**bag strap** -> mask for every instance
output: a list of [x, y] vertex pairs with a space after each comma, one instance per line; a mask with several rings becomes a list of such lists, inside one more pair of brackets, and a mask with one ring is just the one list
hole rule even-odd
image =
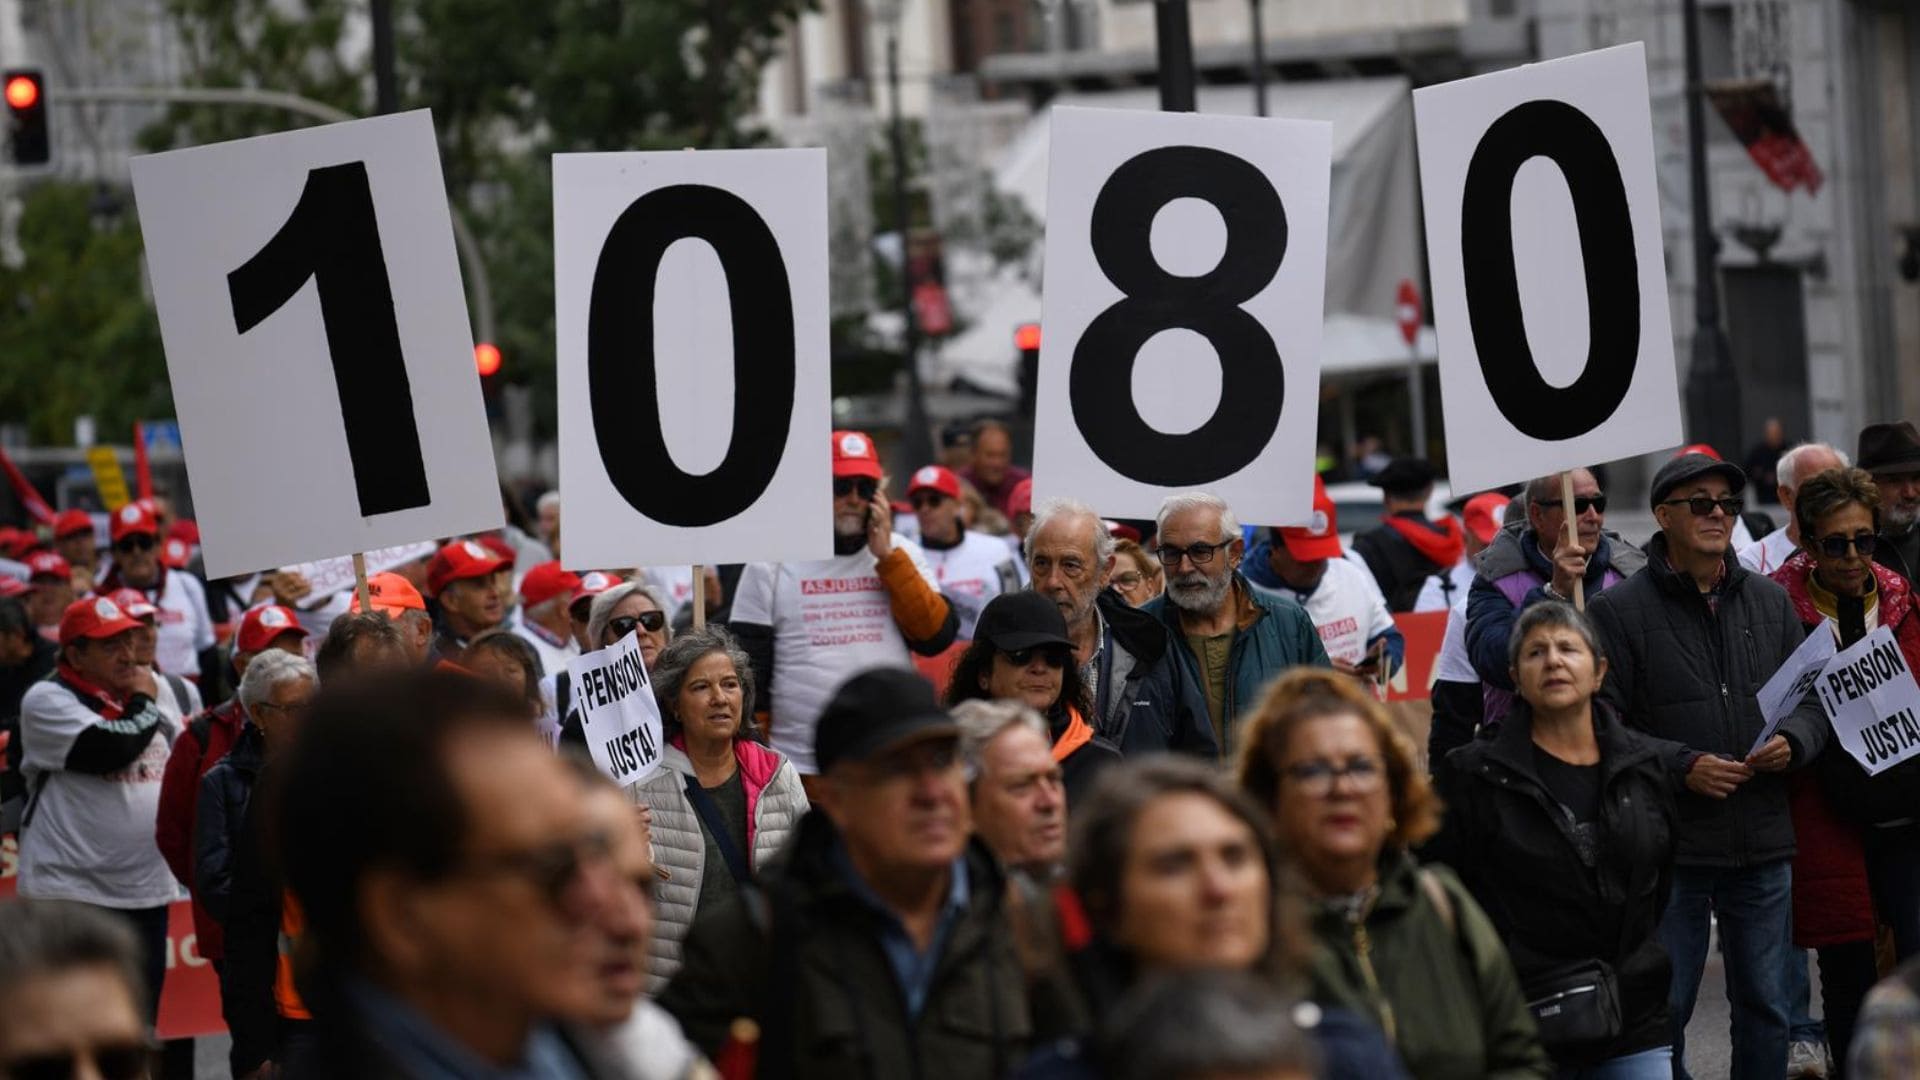
[[164, 677], [170, 689], [178, 710], [183, 716], [191, 714], [188, 696], [184, 681], [180, 676], [167, 673]]
[[709, 836], [713, 839], [737, 885], [746, 885], [752, 880], [746, 861], [737, 849], [717, 807], [701, 786], [696, 776], [688, 775], [684, 777], [687, 797], [701, 820]]
[[1437, 875], [1425, 867], [1418, 869], [1418, 879], [1422, 890], [1435, 908], [1437, 913], [1450, 934], [1457, 937], [1459, 932], [1457, 911], [1453, 899]]

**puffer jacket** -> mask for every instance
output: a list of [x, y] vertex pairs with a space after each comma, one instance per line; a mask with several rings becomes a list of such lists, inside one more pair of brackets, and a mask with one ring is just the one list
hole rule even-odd
[[264, 738], [260, 728], [249, 722], [243, 727], [228, 753], [201, 777], [194, 819], [194, 852], [193, 895], [218, 925], [226, 926], [233, 881], [234, 855], [256, 781], [264, 762]]
[[[1477, 559], [1477, 572], [1468, 597], [1466, 640], [1469, 658], [1483, 685], [1483, 724], [1495, 725], [1504, 717], [1514, 698], [1508, 658], [1511, 631], [1524, 609], [1546, 598], [1545, 587], [1552, 581], [1552, 560], [1540, 548], [1537, 534], [1528, 526], [1518, 523], [1503, 528]], [[1588, 563], [1584, 581], [1585, 600], [1590, 601], [1600, 592], [1639, 572], [1646, 564], [1646, 554], [1624, 542], [1617, 534], [1603, 532], [1601, 541]]]
[[[1230, 648], [1220, 752], [1226, 760], [1234, 756], [1239, 713], [1256, 707], [1266, 684], [1293, 667], [1307, 665], [1330, 668], [1331, 662], [1310, 618], [1297, 602], [1256, 586], [1236, 571], [1233, 576], [1233, 590], [1227, 602], [1237, 605], [1237, 630]], [[1179, 609], [1163, 594], [1142, 608], [1162, 621], [1180, 647], [1173, 650], [1204, 695], [1205, 677], [1179, 623]]]
[[[1696, 757], [1709, 753], [1743, 761], [1765, 726], [1755, 694], [1804, 640], [1804, 630], [1783, 587], [1746, 569], [1727, 551], [1716, 603], [1711, 605], [1692, 579], [1670, 566], [1666, 536], [1657, 533], [1648, 544], [1646, 569], [1595, 597], [1588, 610], [1610, 664], [1602, 693], [1616, 712], [1642, 731], [1680, 746], [1666, 755], [1668, 768], [1680, 783]], [[1760, 773], [1738, 786], [1728, 799], [1716, 799], [1683, 790], [1677, 795], [1680, 820], [1679, 866], [1740, 868], [1792, 857], [1796, 847], [1783, 775]], [[1778, 725], [1793, 751], [1789, 769], [1800, 769], [1817, 758], [1832, 734], [1817, 696], [1810, 695]]]
[[[684, 747], [684, 736], [675, 735], [663, 751], [661, 769], [628, 790], [635, 803], [650, 807], [653, 857], [672, 876], [656, 885], [656, 922], [650, 945], [649, 994], [657, 994], [680, 968], [684, 941], [699, 911], [706, 850], [705, 833], [699, 816], [686, 793], [687, 783], [699, 783]], [[757, 874], [787, 842], [809, 805], [794, 765], [781, 754], [749, 739], [735, 739], [734, 748], [747, 803], [747, 857], [750, 870]]]
[[[1387, 850], [1381, 857], [1376, 896], [1356, 920], [1342, 904], [1318, 904], [1311, 921], [1315, 942], [1310, 968], [1313, 1000], [1325, 1006], [1352, 1009], [1378, 1024], [1398, 1051], [1410, 1074], [1425, 1080], [1516, 1080], [1551, 1077], [1554, 1067], [1540, 1044], [1512, 962], [1492, 923], [1449, 869], [1420, 866], [1405, 851]], [[1437, 907], [1431, 892], [1443, 890], [1452, 919]]]
[[1527, 702], [1517, 699], [1497, 735], [1455, 749], [1438, 777], [1447, 808], [1444, 829], [1423, 854], [1454, 867], [1504, 939], [1523, 985], [1576, 962], [1597, 958], [1612, 966], [1619, 986], [1623, 1031], [1615, 1042], [1584, 1057], [1557, 1051], [1556, 1065], [1572, 1068], [1669, 1044], [1668, 997], [1671, 964], [1656, 933], [1668, 900], [1677, 822], [1673, 785], [1657, 742], [1623, 725], [1602, 702], [1594, 705], [1593, 726], [1600, 753], [1600, 810], [1598, 848], [1590, 865], [1578, 847], [1563, 810], [1538, 775], [1532, 738], [1533, 714]]

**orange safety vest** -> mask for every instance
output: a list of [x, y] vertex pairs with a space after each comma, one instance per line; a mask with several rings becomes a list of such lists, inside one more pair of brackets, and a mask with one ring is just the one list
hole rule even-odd
[[304, 913], [292, 892], [283, 891], [282, 912], [278, 942], [278, 951], [274, 989], [275, 1004], [278, 1012], [283, 1018], [303, 1021], [312, 1019], [295, 986], [292, 955], [296, 942], [304, 932]]

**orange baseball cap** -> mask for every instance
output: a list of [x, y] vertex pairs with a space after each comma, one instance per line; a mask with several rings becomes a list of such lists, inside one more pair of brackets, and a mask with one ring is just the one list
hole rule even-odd
[[[384, 572], [368, 577], [368, 594], [374, 610], [395, 618], [405, 611], [411, 610], [426, 611], [425, 601], [418, 590], [404, 577], [394, 572]], [[350, 612], [361, 611], [357, 590], [349, 607]]]

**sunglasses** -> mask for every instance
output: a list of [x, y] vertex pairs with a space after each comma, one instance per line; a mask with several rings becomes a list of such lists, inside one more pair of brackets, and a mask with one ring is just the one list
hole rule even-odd
[[937, 493], [920, 493], [910, 497], [910, 504], [916, 511], [936, 508], [947, 501], [947, 496]]
[[68, 1080], [81, 1074], [80, 1061], [83, 1055], [104, 1080], [146, 1080], [152, 1047], [143, 1042], [122, 1042], [89, 1047], [80, 1052], [61, 1051], [0, 1061], [0, 1075], [13, 1080]]
[[1051, 645], [1030, 647], [1018, 650], [999, 650], [1002, 655], [1015, 667], [1027, 667], [1037, 656], [1050, 668], [1063, 669], [1070, 660], [1070, 651], [1066, 646]]
[[865, 477], [838, 477], [833, 479], [833, 493], [836, 498], [842, 498], [857, 492], [861, 499], [871, 500], [878, 491], [878, 483], [874, 479]]
[[125, 553], [152, 551], [156, 546], [156, 539], [149, 534], [139, 533], [124, 537], [113, 545], [115, 551]]
[[650, 633], [659, 632], [666, 624], [665, 614], [657, 610], [643, 612], [637, 615], [620, 616], [609, 621], [608, 627], [616, 639], [623, 638], [634, 631], [636, 627], [642, 627]]
[[1738, 497], [1729, 496], [1716, 499], [1702, 494], [1683, 499], [1671, 499], [1663, 501], [1660, 505], [1669, 506], [1686, 505], [1695, 517], [1709, 517], [1717, 506], [1728, 517], [1737, 517], [1743, 510], [1744, 500]]
[[1171, 570], [1177, 567], [1180, 559], [1184, 556], [1190, 560], [1196, 567], [1210, 564], [1216, 552], [1235, 542], [1231, 539], [1217, 543], [1196, 543], [1185, 548], [1170, 546], [1161, 546], [1154, 553], [1164, 568]]
[[1818, 549], [1826, 558], [1837, 559], [1847, 556], [1850, 549], [1863, 557], [1872, 557], [1876, 550], [1878, 537], [1870, 532], [1859, 532], [1850, 537], [1837, 534], [1820, 538], [1817, 542]]
[[[1576, 516], [1584, 515], [1590, 510], [1605, 514], [1608, 503], [1608, 497], [1603, 494], [1589, 496], [1575, 496], [1573, 500], [1573, 509]], [[1544, 505], [1543, 509], [1550, 510], [1563, 508], [1564, 503], [1556, 499]]]

